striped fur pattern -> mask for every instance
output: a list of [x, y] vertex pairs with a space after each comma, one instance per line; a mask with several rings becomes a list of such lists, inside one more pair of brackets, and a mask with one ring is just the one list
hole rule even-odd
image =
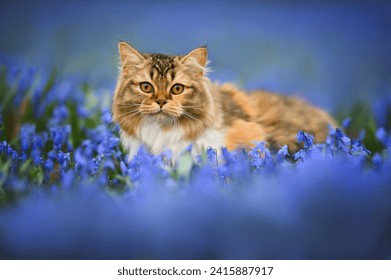
[[258, 91], [247, 93], [230, 84], [219, 85], [211, 82], [207, 76], [207, 49], [203, 47], [196, 49], [184, 56], [141, 53], [125, 42], [119, 42], [120, 63], [120, 72], [112, 103], [113, 120], [120, 125], [122, 141], [132, 157], [142, 144], [152, 153], [159, 154], [168, 149], [172, 150], [174, 159], [191, 144], [193, 153], [197, 154], [204, 148], [210, 146], [218, 149], [225, 146], [231, 150], [239, 148], [251, 148], [256, 142], [264, 141], [271, 147], [280, 147], [287, 144], [292, 153], [299, 148], [295, 136], [300, 129], [314, 134], [317, 142], [325, 141], [329, 125], [335, 126], [335, 122], [326, 112], [307, 103], [299, 98], [278, 95], [270, 92]]

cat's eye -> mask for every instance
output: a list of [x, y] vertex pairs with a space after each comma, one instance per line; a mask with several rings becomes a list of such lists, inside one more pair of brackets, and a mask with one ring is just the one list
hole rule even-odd
[[184, 90], [184, 85], [180, 84], [175, 84], [171, 89], [171, 93], [174, 94], [181, 94]]
[[154, 91], [154, 89], [152, 85], [148, 82], [144, 82], [140, 83], [140, 88], [143, 92], [148, 93], [150, 93]]

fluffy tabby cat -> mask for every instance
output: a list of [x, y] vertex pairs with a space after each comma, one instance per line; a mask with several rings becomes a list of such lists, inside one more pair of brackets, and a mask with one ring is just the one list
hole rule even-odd
[[334, 121], [326, 112], [295, 97], [283, 96], [264, 91], [255, 91], [247, 94], [231, 84], [219, 85], [211, 82], [207, 76], [207, 51], [205, 47], [198, 48], [183, 56], [141, 53], [125, 42], [119, 42], [119, 50], [121, 63], [119, 76], [112, 103], [113, 120], [120, 125], [122, 142], [129, 151], [131, 159], [143, 144], [152, 154], [159, 154], [168, 149], [172, 150], [174, 160], [192, 143], [192, 153], [199, 154], [202, 148], [212, 147], [218, 149], [225, 146], [230, 150], [254, 146], [255, 142], [264, 141], [270, 146], [277, 148], [287, 144], [291, 153], [300, 147], [295, 136], [300, 129], [314, 134], [316, 142], [324, 141], [328, 133], [328, 125], [335, 125]]

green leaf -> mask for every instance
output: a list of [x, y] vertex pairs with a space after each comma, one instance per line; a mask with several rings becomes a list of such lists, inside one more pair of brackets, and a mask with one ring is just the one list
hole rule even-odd
[[6, 179], [8, 173], [9, 175], [9, 171], [11, 164], [12, 161], [11, 160], [7, 160], [5, 163], [1, 162], [0, 172], [4, 175], [2, 177], [1, 175], [0, 182], [0, 189]]
[[8, 111], [12, 109], [13, 107], [9, 104], [12, 100], [15, 94], [15, 89], [11, 89], [10, 85], [8, 85], [6, 77], [6, 74], [7, 70], [5, 66], [0, 67], [0, 101], [2, 105], [3, 108]]
[[25, 162], [21, 164], [18, 172], [19, 176], [23, 176], [24, 174], [28, 174], [29, 171], [31, 167], [32, 163], [32, 159], [30, 158], [25, 161]]
[[200, 161], [201, 165], [204, 165], [208, 160], [208, 159], [205, 146], [203, 145], [202, 144], [200, 156]]
[[68, 108], [69, 108], [70, 115], [71, 133], [71, 141], [73, 146], [76, 147], [77, 147], [81, 144], [82, 140], [82, 133], [81, 128], [80, 119], [77, 112], [76, 104], [69, 104]]
[[185, 177], [187, 178], [189, 176], [194, 163], [193, 160], [192, 156], [190, 153], [186, 152], [179, 157], [177, 165], [177, 174], [181, 177]]
[[31, 174], [32, 182], [38, 185], [41, 185], [44, 179], [44, 172], [40, 166], [33, 168]]

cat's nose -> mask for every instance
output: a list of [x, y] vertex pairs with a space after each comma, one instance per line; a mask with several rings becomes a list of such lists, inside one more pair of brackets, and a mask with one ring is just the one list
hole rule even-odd
[[160, 107], [161, 109], [167, 102], [167, 101], [162, 99], [159, 99], [155, 101]]

